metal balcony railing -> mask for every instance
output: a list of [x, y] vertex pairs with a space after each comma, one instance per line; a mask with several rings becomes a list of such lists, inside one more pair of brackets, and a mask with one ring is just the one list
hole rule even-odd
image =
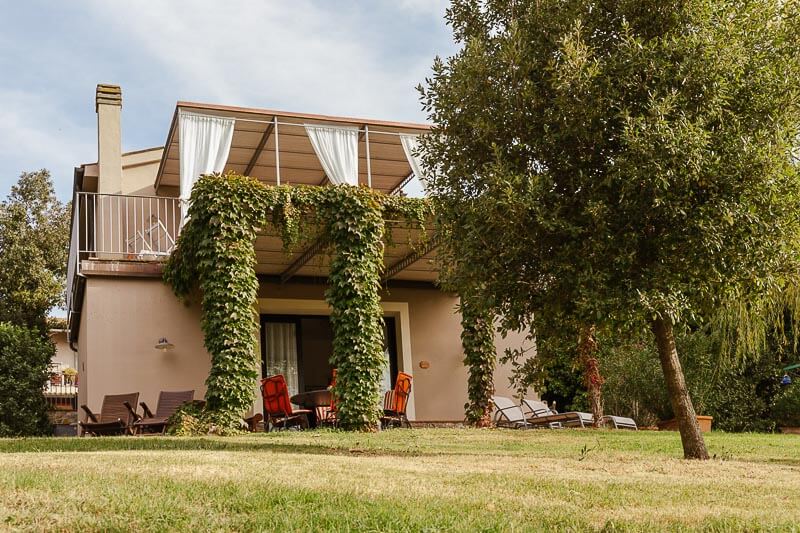
[[164, 261], [174, 248], [182, 223], [181, 203], [180, 198], [77, 192], [73, 199], [73, 210], [66, 297], [67, 310], [71, 312], [77, 277], [81, 276], [81, 266], [83, 261], [94, 259], [105, 260]]

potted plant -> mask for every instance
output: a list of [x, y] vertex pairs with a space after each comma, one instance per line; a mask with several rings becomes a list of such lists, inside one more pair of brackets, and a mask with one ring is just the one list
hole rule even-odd
[[75, 382], [75, 378], [78, 374], [77, 370], [70, 367], [66, 367], [62, 372], [64, 376], [66, 384], [73, 385]]

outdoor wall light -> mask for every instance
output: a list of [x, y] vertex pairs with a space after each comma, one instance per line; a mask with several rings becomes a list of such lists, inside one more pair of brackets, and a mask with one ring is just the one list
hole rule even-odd
[[174, 348], [174, 344], [170, 343], [166, 337], [161, 337], [155, 347], [155, 349], [165, 352]]
[[430, 366], [430, 362], [426, 360], [424, 360], [419, 362], [419, 367], [422, 369], [428, 369]]

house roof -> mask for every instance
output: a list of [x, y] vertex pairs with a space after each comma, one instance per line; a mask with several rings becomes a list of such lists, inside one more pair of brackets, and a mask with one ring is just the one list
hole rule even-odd
[[325, 174], [304, 129], [304, 124], [323, 124], [359, 127], [359, 182], [366, 185], [368, 181], [367, 150], [367, 133], [369, 137], [371, 183], [373, 188], [389, 193], [404, 184], [412, 173], [399, 138], [398, 133], [423, 133], [431, 129], [429, 124], [411, 123], [302, 113], [265, 109], [238, 107], [179, 101], [176, 105], [155, 184], [156, 191], [163, 186], [178, 186], [180, 141], [177, 125], [178, 113], [183, 110], [236, 118], [232, 144], [225, 170], [249, 175], [269, 184], [277, 184], [276, 155], [276, 136], [278, 140], [281, 184], [321, 185], [326, 182]]

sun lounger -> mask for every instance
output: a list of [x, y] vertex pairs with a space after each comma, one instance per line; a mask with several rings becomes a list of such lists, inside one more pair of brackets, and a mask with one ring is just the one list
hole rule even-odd
[[616, 429], [623, 429], [638, 430], [637, 424], [632, 418], [608, 415], [603, 417], [605, 422], [607, 426]]
[[[581, 412], [572, 412], [558, 413], [549, 408], [545, 402], [534, 400], [524, 399], [522, 403], [526, 415], [533, 415], [528, 417], [528, 423], [535, 425], [537, 424], [537, 419], [544, 417], [548, 420], [552, 421], [562, 417], [559, 423], [566, 427], [579, 427], [584, 428], [593, 426], [594, 418], [591, 413]], [[605, 415], [602, 420], [609, 426], [618, 429], [637, 429], [634, 419], [610, 415]], [[538, 423], [543, 424], [543, 420]]]
[[542, 425], [547, 424], [551, 427], [579, 427], [583, 428], [592, 426], [594, 419], [592, 413], [572, 412], [559, 413], [549, 408], [546, 403], [538, 400], [523, 399], [522, 404], [523, 410], [528, 418], [528, 423], [535, 425]]
[[140, 393], [133, 393], [114, 395], [105, 395], [99, 416], [94, 414], [87, 405], [80, 405], [87, 416], [87, 422], [78, 422], [85, 435], [99, 436], [131, 434], [131, 424], [137, 417], [134, 409]]
[[174, 392], [162, 391], [159, 396], [156, 413], [154, 415], [145, 402], [141, 402], [141, 407], [143, 408], [144, 416], [134, 422], [133, 426], [135, 434], [150, 433], [159, 433], [163, 434], [166, 431], [168, 419], [184, 404], [193, 400], [194, 394], [194, 390], [180, 391]]
[[528, 427], [525, 415], [519, 405], [515, 403], [512, 399], [506, 397], [496, 396], [492, 396], [492, 401], [495, 406], [493, 418], [495, 425], [499, 427], [520, 428], [524, 428]]

